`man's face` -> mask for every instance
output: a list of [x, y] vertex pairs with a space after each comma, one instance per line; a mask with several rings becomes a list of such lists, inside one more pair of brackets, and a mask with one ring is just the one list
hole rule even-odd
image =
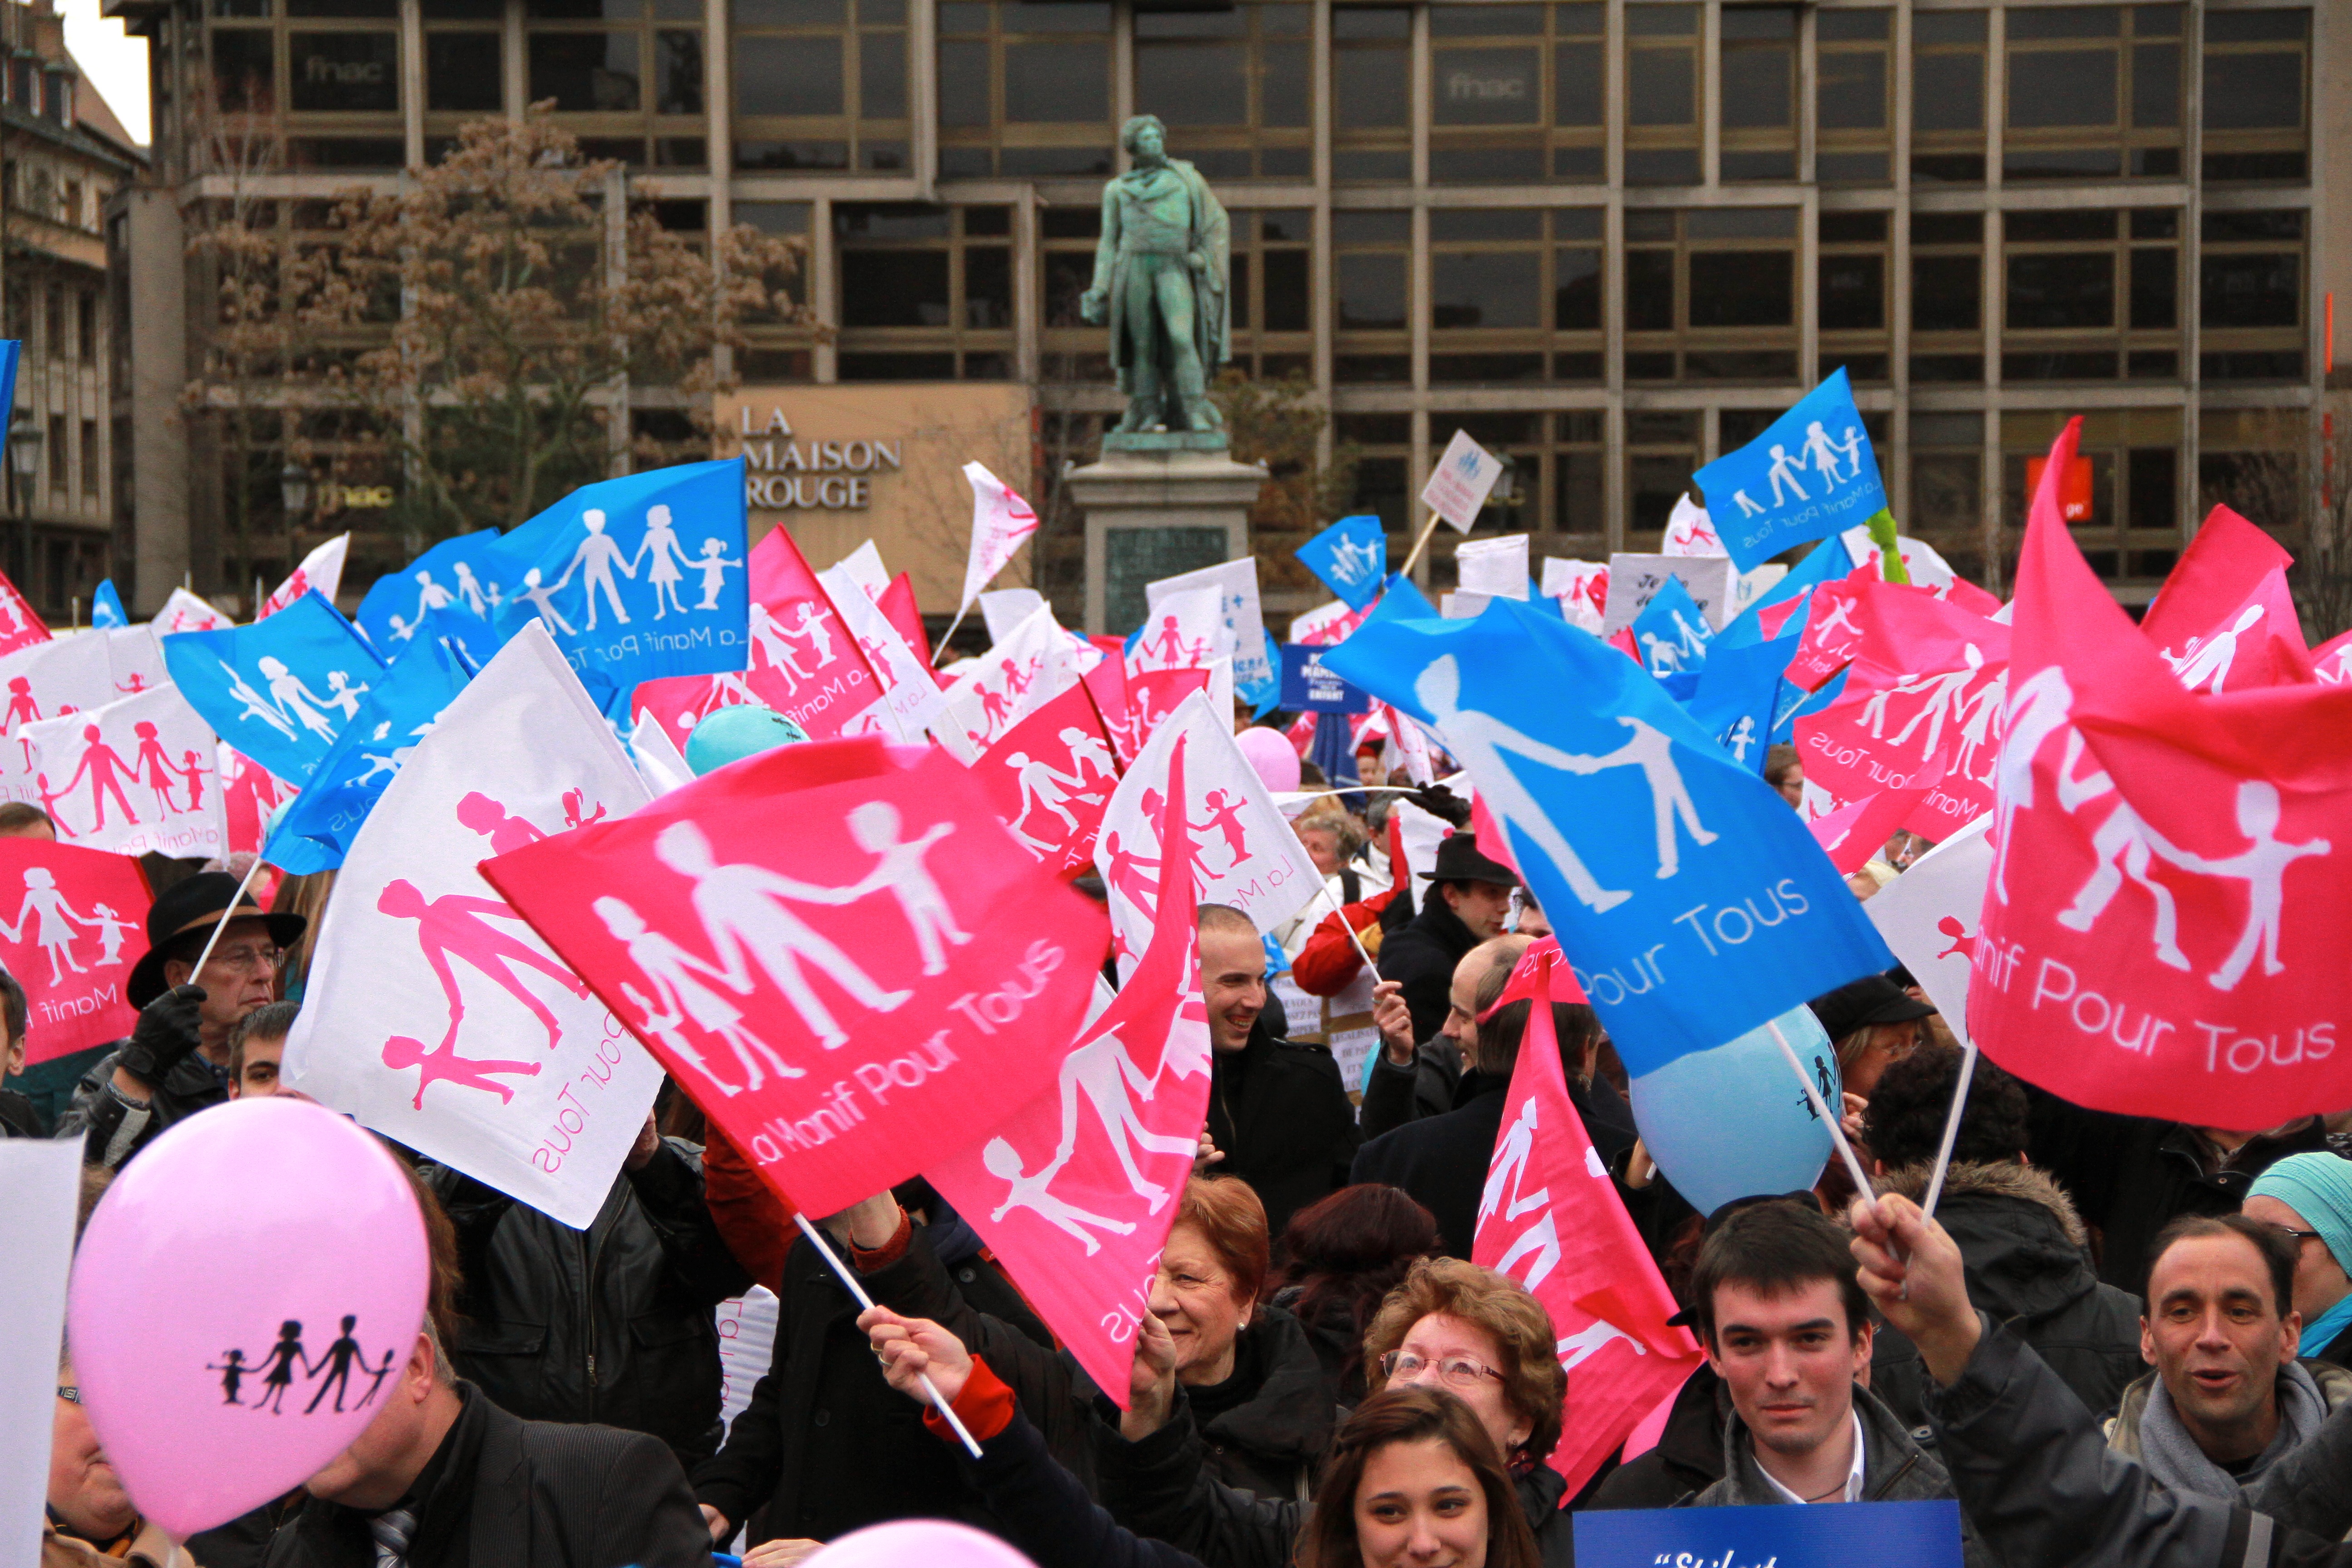
[[[269, 938], [267, 922], [257, 917], [231, 920], [194, 982], [208, 994], [200, 1006], [202, 1035], [207, 1046], [224, 1045], [227, 1032], [244, 1016], [274, 1000], [278, 969], [278, 951]], [[166, 984], [174, 986], [190, 981], [190, 964], [174, 961], [164, 965]]]
[[1455, 1043], [1466, 1064], [1475, 1058], [1477, 1026], [1475, 1009], [1475, 994], [1478, 979], [1492, 963], [1492, 957], [1475, 949], [1457, 963], [1449, 989], [1448, 1014], [1439, 1034]]
[[1297, 829], [1297, 836], [1319, 873], [1327, 878], [1336, 874], [1340, 866], [1338, 835], [1328, 826], [1310, 826]]
[[1801, 806], [1803, 796], [1804, 775], [1801, 764], [1792, 764], [1783, 772], [1778, 789], [1781, 795], [1792, 806]]
[[1780, 1294], [1765, 1295], [1738, 1280], [1720, 1284], [1715, 1290], [1716, 1339], [1707, 1351], [1710, 1363], [1727, 1385], [1736, 1408], [1759, 1445], [1791, 1458], [1811, 1453], [1849, 1423], [1853, 1383], [1870, 1365], [1872, 1333], [1866, 1323], [1859, 1335], [1852, 1336], [1838, 1282], [1822, 1278]]
[[[2236, 1236], [2198, 1236], [2177, 1242], [2159, 1257], [2151, 1269], [2141, 1336], [2142, 1357], [2156, 1367], [2186, 1427], [2212, 1458], [2211, 1442], [2234, 1448], [2229, 1436], [2250, 1426], [2267, 1426], [2274, 1407], [2278, 1369], [2294, 1354], [2301, 1321], [2294, 1313], [2280, 1317], [2268, 1270], [2252, 1243]], [[2225, 1451], [2219, 1458], [2231, 1459], [2251, 1456]]]
[[280, 1093], [280, 1066], [285, 1042], [283, 1037], [272, 1038], [255, 1036], [246, 1039], [238, 1074], [228, 1085], [230, 1098], [265, 1097]]
[[1448, 906], [1478, 940], [1483, 941], [1503, 934], [1510, 910], [1508, 886], [1485, 882], [1448, 883], [1443, 891]]
[[389, 1508], [404, 1495], [431, 1452], [417, 1453], [429, 1425], [427, 1411], [434, 1391], [430, 1352], [421, 1336], [417, 1346], [376, 1415], [352, 1444], [304, 1484], [312, 1496], [369, 1512]]
[[1196, 942], [1213, 1048], [1226, 1052], [1241, 1051], [1266, 999], [1264, 974], [1266, 960], [1263, 942], [1253, 933], [1218, 929], [1200, 931]]
[[[134, 1508], [113, 1466], [107, 1460], [81, 1405], [59, 1395], [55, 1401], [47, 1501], [71, 1532], [86, 1540], [108, 1543], [127, 1529], [135, 1516]], [[58, 1387], [73, 1386], [73, 1373], [65, 1369], [58, 1373]]]

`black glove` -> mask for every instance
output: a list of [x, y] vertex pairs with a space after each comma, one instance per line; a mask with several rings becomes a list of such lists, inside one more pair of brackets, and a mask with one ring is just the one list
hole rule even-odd
[[172, 1069], [200, 1046], [200, 1005], [208, 994], [202, 987], [185, 983], [163, 994], [143, 1008], [117, 1065], [152, 1087], [160, 1085]]

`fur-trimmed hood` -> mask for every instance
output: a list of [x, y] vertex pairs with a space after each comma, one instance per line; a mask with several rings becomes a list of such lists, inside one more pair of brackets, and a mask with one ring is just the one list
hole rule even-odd
[[[2088, 1247], [2088, 1231], [2070, 1197], [2053, 1177], [2039, 1170], [2021, 1163], [1955, 1163], [1948, 1172], [1944, 1191], [1947, 1196], [1964, 1192], [1989, 1194], [2030, 1201], [2046, 1208], [2058, 1221], [2069, 1240], [2079, 1249]], [[1874, 1184], [1880, 1193], [1898, 1193], [1916, 1202], [1922, 1200], [1932, 1172], [1932, 1162], [1923, 1161], [1899, 1167], [1881, 1174]]]

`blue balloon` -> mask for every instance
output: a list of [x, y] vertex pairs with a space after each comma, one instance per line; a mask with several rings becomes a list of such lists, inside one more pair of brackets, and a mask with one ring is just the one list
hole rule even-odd
[[737, 761], [780, 746], [806, 742], [811, 737], [795, 721], [762, 706], [745, 704], [720, 708], [703, 718], [690, 732], [682, 754], [697, 777]]
[[[1630, 1098], [1636, 1124], [1649, 1153], [1677, 1190], [1706, 1215], [1741, 1196], [1790, 1193], [1813, 1187], [1833, 1151], [1832, 1142], [1766, 1026], [1759, 1026], [1723, 1046], [1685, 1055], [1630, 1082]], [[1834, 1115], [1842, 1109], [1842, 1083], [1833, 1047], [1811, 1011], [1801, 1005], [1775, 1019]]]

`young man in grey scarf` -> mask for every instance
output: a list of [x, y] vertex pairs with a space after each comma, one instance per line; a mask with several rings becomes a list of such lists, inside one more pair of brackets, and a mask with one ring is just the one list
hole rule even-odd
[[2291, 1306], [2295, 1243], [2274, 1226], [2233, 1215], [2179, 1219], [2162, 1232], [2152, 1247], [2147, 1308], [2141, 1321], [2142, 1354], [2157, 1370], [2129, 1385], [2107, 1429], [2110, 1447], [2141, 1462], [2156, 1479], [2176, 1489], [2231, 1501], [2316, 1430], [2330, 1410], [2352, 1396], [2352, 1372], [2296, 1357], [2301, 1321]]

